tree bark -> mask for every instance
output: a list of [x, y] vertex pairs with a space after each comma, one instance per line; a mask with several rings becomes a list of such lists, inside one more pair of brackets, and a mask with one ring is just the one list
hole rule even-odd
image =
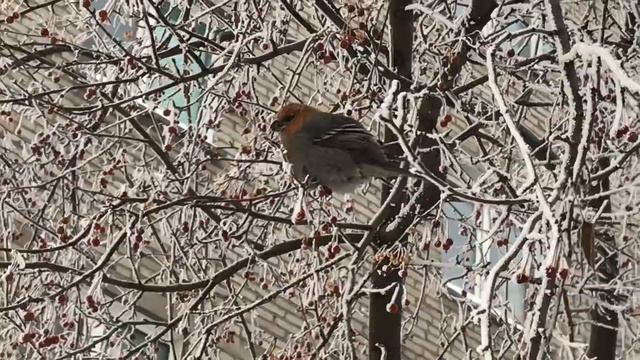
[[[386, 353], [386, 360], [398, 360], [402, 359], [401, 338], [402, 305], [400, 300], [401, 296], [397, 297], [393, 305], [393, 291], [389, 291], [383, 294], [375, 293], [370, 294], [369, 337], [369, 359], [374, 360], [382, 359], [382, 353]], [[411, 13], [405, 10], [406, 6], [410, 4], [412, 0], [392, 0], [389, 5], [389, 19], [391, 39], [391, 68], [401, 76], [411, 80], [413, 40], [413, 25]], [[372, 286], [376, 289], [385, 288], [395, 283], [400, 286], [402, 280], [395, 269], [384, 275], [381, 271], [382, 267], [386, 265], [389, 260], [385, 260], [374, 264], [376, 270], [372, 277]], [[390, 206], [388, 220], [392, 219], [398, 214], [400, 207], [400, 202], [396, 202], [396, 206]], [[383, 239], [378, 235], [379, 245], [389, 245], [399, 239]], [[390, 192], [389, 186], [383, 188], [381, 203], [384, 203]], [[398, 146], [389, 150], [389, 154], [393, 157], [402, 153]], [[394, 136], [389, 132], [385, 132], [385, 143], [393, 142]], [[402, 83], [399, 91], [405, 91], [409, 88], [406, 83]], [[394, 306], [395, 311], [388, 311], [387, 306]]]
[[[614, 360], [616, 356], [618, 317], [617, 313], [594, 302], [590, 311], [592, 322], [587, 356], [601, 360]], [[595, 258], [596, 273], [600, 283], [605, 284], [609, 283], [619, 275], [618, 256], [616, 252], [607, 250], [615, 248], [615, 239], [612, 234], [603, 232], [601, 233], [596, 230], [595, 236], [596, 242], [595, 246], [596, 254], [601, 256]], [[610, 191], [609, 175], [601, 179], [592, 187], [590, 192], [594, 194]], [[605, 212], [611, 212], [611, 200], [609, 196], [596, 198], [590, 205], [596, 212], [606, 201]], [[609, 290], [598, 293], [597, 297], [602, 303], [615, 305], [616, 301], [614, 290]], [[599, 41], [603, 43], [607, 19], [608, 0], [604, 0], [600, 37]], [[600, 63], [598, 62], [597, 80], [596, 91], [593, 95], [592, 103], [597, 103], [597, 98], [600, 94]], [[598, 161], [598, 169], [608, 168], [610, 164], [610, 158], [604, 157]], [[602, 146], [603, 138], [598, 138], [598, 147]], [[594, 123], [594, 127], [600, 125]]]
[[[387, 312], [387, 306], [391, 303], [393, 291], [384, 294], [373, 293], [370, 297], [369, 336], [369, 360], [380, 360], [384, 348], [386, 360], [398, 360], [402, 358], [401, 335], [402, 305], [396, 300], [397, 313]], [[410, 4], [411, 0], [391, 0], [389, 7], [389, 19], [391, 38], [391, 67], [403, 79], [412, 80], [413, 37], [414, 33], [412, 14], [404, 9]], [[425, 135], [435, 132], [443, 103], [440, 97], [428, 94], [421, 101], [418, 111], [418, 129], [422, 135], [416, 140], [415, 147], [435, 150], [420, 152], [420, 160], [425, 167], [435, 174], [442, 176], [440, 169], [440, 154], [437, 141]], [[494, 0], [473, 0], [470, 13], [463, 31], [464, 36], [474, 38], [480, 29], [490, 20], [492, 11], [498, 6]], [[388, 246], [401, 241], [405, 230], [414, 222], [411, 215], [402, 219], [392, 228], [381, 228], [377, 235], [379, 246]], [[440, 190], [430, 182], [416, 183], [420, 198], [413, 204], [416, 208], [406, 212], [413, 215], [418, 208], [429, 209], [440, 200]], [[459, 55], [460, 60], [439, 75], [446, 80], [447, 84], [452, 84], [455, 77], [460, 71], [469, 50], [464, 41], [463, 48]], [[402, 280], [395, 271], [384, 276], [375, 271], [372, 281], [373, 287], [377, 289], [384, 288], [394, 283], [402, 284]], [[401, 204], [406, 203], [407, 194], [403, 192], [392, 203], [397, 205], [388, 207], [386, 219], [391, 222], [397, 217]], [[389, 148], [389, 156], [396, 157], [403, 155], [400, 146]], [[390, 132], [385, 132], [385, 143], [394, 142], [395, 136]], [[399, 91], [409, 91], [409, 83], [401, 80]], [[382, 202], [384, 203], [390, 191], [388, 187], [383, 189]], [[379, 271], [387, 263], [383, 262], [373, 264]], [[437, 84], [429, 86], [435, 93]]]

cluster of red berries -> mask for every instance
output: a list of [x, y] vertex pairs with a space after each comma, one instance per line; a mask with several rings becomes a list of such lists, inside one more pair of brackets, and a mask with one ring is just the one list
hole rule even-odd
[[96, 96], [97, 92], [97, 89], [94, 87], [89, 87], [85, 92], [84, 96], [86, 100], [89, 100]]
[[11, 24], [16, 20], [20, 18], [20, 14], [17, 12], [13, 12], [11, 15], [5, 18], [5, 22], [9, 24]]
[[444, 128], [448, 126], [448, 124], [452, 122], [453, 121], [453, 117], [449, 114], [446, 114], [442, 119], [440, 122], [440, 126]]
[[328, 64], [336, 60], [337, 58], [334, 52], [334, 51], [326, 49], [324, 43], [320, 42], [316, 43], [314, 49], [318, 60], [322, 61], [323, 64]]
[[341, 247], [337, 244], [330, 245], [327, 251], [327, 259], [331, 260], [332, 259], [336, 257], [341, 251]]
[[51, 335], [46, 337], [42, 340], [42, 341], [38, 343], [38, 347], [41, 348], [52, 346], [59, 344], [61, 340], [61, 336], [55, 335]]
[[[545, 269], [545, 276], [550, 279], [558, 277], [563, 280], [566, 280], [569, 274], [569, 270], [567, 268], [563, 268], [558, 270], [555, 266], [547, 266]], [[538, 284], [541, 282], [539, 278], [522, 273], [516, 275], [516, 282], [519, 284], [531, 283], [532, 284]]]
[[144, 229], [142, 228], [138, 228], [134, 237], [134, 242], [132, 246], [133, 250], [136, 252], [140, 249], [142, 245], [146, 245], [150, 243], [149, 240], [144, 240], [143, 233], [144, 235]]
[[86, 300], [86, 303], [90, 310], [90, 311], [95, 313], [96, 312], [99, 310], [99, 306], [101, 305], [99, 301], [95, 299], [92, 295], [88, 295], [85, 300]]
[[615, 137], [618, 139], [622, 139], [626, 136], [628, 142], [633, 143], [637, 142], [639, 137], [638, 138], [638, 134], [636, 131], [632, 130], [626, 125], [621, 127], [616, 131]]
[[556, 267], [552, 266], [547, 266], [545, 270], [546, 277], [550, 279], [554, 278], [557, 276], [564, 280], [568, 277], [569, 272], [567, 268], [563, 268], [558, 270]]
[[318, 196], [321, 198], [326, 198], [331, 197], [332, 193], [332, 189], [323, 185], [322, 185], [318, 187]]
[[347, 5], [346, 9], [349, 14], [353, 14], [355, 12], [357, 16], [364, 16], [365, 14], [365, 9], [360, 7], [356, 8], [356, 6], [352, 4], [348, 4], [350, 5]]
[[435, 241], [434, 246], [437, 248], [443, 247], [441, 248], [446, 252], [451, 248], [454, 243], [453, 240], [454, 239], [448, 238], [444, 241], [444, 243], [439, 239]]
[[[45, 27], [44, 27], [40, 29], [40, 34], [42, 37], [49, 38], [51, 43], [52, 44], [56, 44], [58, 41], [57, 37], [51, 33], [49, 29]], [[54, 77], [54, 79], [53, 79], [55, 83], [58, 83], [60, 79], [59, 77]]]
[[251, 281], [256, 281], [256, 276], [254, 272], [249, 270], [246, 270], [243, 274], [243, 276], [246, 280]]

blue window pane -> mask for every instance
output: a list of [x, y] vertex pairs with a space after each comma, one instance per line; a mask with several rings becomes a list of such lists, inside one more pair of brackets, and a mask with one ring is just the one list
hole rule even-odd
[[466, 271], [463, 265], [473, 265], [475, 262], [475, 235], [467, 227], [465, 230], [464, 224], [468, 223], [473, 213], [473, 205], [462, 202], [451, 202], [443, 205], [443, 212], [446, 219], [446, 235], [453, 240], [453, 246], [447, 251], [442, 253], [442, 262], [449, 266], [443, 266], [442, 272], [444, 281], [450, 281], [451, 284], [468, 291], [468, 279], [463, 278]]
[[[483, 218], [479, 227], [475, 222], [474, 204], [463, 202], [453, 202], [443, 205], [443, 213], [445, 218], [446, 236], [453, 240], [453, 245], [448, 250], [442, 252], [441, 260], [445, 264], [442, 269], [443, 281], [452, 286], [456, 290], [464, 290], [471, 294], [476, 293], [475, 283], [475, 275], [466, 276], [465, 265], [474, 266], [485, 264], [490, 268], [504, 255], [508, 247], [498, 247], [496, 243], [498, 239], [509, 238], [508, 243], [514, 243], [519, 233], [517, 228], [513, 226], [498, 234], [493, 239], [484, 239], [494, 224], [490, 215], [491, 210], [485, 209], [482, 214]], [[524, 300], [526, 287], [509, 280], [501, 280], [498, 285], [497, 295], [500, 297], [501, 303], [509, 302], [509, 314], [519, 320], [524, 317]]]
[[[127, 38], [126, 33], [135, 33], [135, 25], [133, 21], [116, 13], [112, 13], [109, 17], [109, 21], [101, 24], [106, 33], [99, 29], [86, 40], [82, 44], [87, 47], [91, 48], [95, 48], [104, 44], [115, 47], [110, 37], [112, 37], [120, 42], [127, 50], [131, 50], [135, 44], [130, 41], [126, 41]], [[107, 0], [93, 0], [93, 7], [96, 9], [102, 9], [106, 7], [109, 1]]]
[[[514, 281], [508, 280], [507, 284], [503, 285], [498, 293], [502, 300], [509, 302], [510, 310], [516, 317], [516, 319], [523, 319], [524, 315], [524, 301], [526, 290], [526, 286], [522, 284], [518, 284]], [[494, 245], [490, 248], [490, 263], [493, 264], [506, 253], [508, 247], [504, 247], [500, 248]], [[509, 239], [508, 244], [513, 244], [517, 239], [519, 235], [519, 231], [513, 226], [507, 230], [504, 237]]]
[[[197, 118], [202, 102], [203, 82], [191, 82], [168, 89], [163, 92], [160, 106], [163, 108], [171, 108], [178, 112], [178, 118], [181, 123], [186, 124], [192, 122]], [[202, 71], [201, 66], [188, 55], [182, 53], [168, 58], [160, 59], [160, 65], [165, 69], [176, 75], [181, 75], [188, 71], [191, 75]], [[172, 48], [180, 45], [180, 41], [170, 29], [159, 24], [155, 27], [154, 35], [156, 46], [168, 42], [168, 48]], [[178, 22], [182, 14], [181, 10], [177, 7], [169, 7], [169, 4], [162, 7], [167, 19], [171, 23]], [[207, 54], [193, 50], [193, 53], [200, 58], [201, 62], [207, 66], [211, 64], [211, 57]], [[169, 79], [163, 78], [152, 81], [151, 88], [173, 81]], [[198, 25], [195, 30], [196, 32], [204, 35], [207, 28], [203, 25]]]

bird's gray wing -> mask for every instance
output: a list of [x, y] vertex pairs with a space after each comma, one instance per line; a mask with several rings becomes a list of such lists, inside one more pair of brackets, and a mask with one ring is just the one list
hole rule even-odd
[[311, 140], [314, 145], [342, 150], [346, 152], [356, 161], [360, 163], [378, 164], [382, 164], [386, 162], [386, 157], [380, 145], [375, 137], [359, 122], [346, 116], [338, 115], [333, 115], [328, 119], [324, 119], [314, 122], [316, 128], [311, 132], [317, 135]]

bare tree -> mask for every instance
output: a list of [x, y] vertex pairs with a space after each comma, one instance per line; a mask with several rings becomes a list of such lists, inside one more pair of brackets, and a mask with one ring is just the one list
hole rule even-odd
[[[591, 358], [608, 359], [635, 354], [638, 329], [638, 148], [639, 40], [638, 5], [632, 2], [561, 3], [557, 0], [526, 1], [292, 0], [160, 1], [53, 0], [0, 2], [0, 209], [2, 286], [0, 304], [0, 358], [217, 358], [221, 352], [252, 359], [362, 358], [394, 360], [404, 358]], [[369, 188], [344, 198], [324, 188], [311, 189], [300, 199], [278, 139], [268, 130], [275, 111], [288, 102], [302, 102], [359, 119], [384, 142], [389, 155], [421, 177], [417, 180], [374, 181]]]

